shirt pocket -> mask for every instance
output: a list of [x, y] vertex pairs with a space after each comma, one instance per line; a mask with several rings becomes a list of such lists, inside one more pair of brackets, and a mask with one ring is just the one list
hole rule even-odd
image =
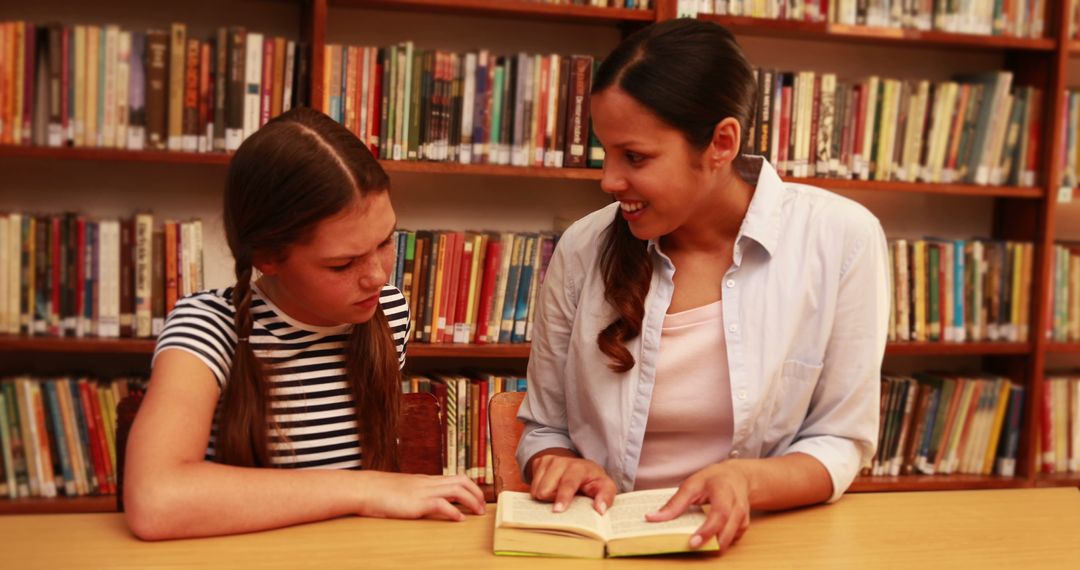
[[772, 403], [769, 416], [766, 421], [765, 430], [766, 435], [763, 448], [767, 457], [781, 454], [790, 446], [809, 412], [809, 408], [814, 391], [823, 368], [823, 363], [808, 364], [798, 360], [785, 360], [782, 366], [779, 377], [772, 387]]

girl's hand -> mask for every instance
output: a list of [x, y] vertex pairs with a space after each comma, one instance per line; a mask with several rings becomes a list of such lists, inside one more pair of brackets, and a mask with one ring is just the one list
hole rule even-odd
[[563, 512], [576, 494], [580, 492], [594, 499], [594, 508], [599, 514], [604, 514], [613, 501], [617, 491], [615, 483], [597, 463], [582, 458], [551, 454], [536, 456], [532, 462], [532, 482], [530, 491], [533, 498], [543, 501], [554, 501], [553, 512]]
[[365, 480], [364, 499], [357, 515], [381, 518], [415, 519], [426, 518], [457, 521], [464, 520], [465, 516], [453, 503], [460, 504], [475, 514], [482, 515], [486, 510], [483, 493], [474, 481], [463, 475], [449, 476], [438, 476], [371, 471], [361, 471], [370, 480]]
[[700, 505], [708, 503], [711, 507], [704, 523], [692, 536], [689, 543], [691, 548], [696, 548], [716, 536], [721, 554], [741, 537], [750, 524], [749, 479], [733, 460], [708, 466], [690, 476], [666, 504], [656, 512], [646, 515], [646, 521], [659, 522], [673, 519], [684, 513], [690, 505]]

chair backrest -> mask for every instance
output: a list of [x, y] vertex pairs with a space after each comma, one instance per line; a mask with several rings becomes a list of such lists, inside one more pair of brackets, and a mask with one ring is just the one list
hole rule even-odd
[[[401, 472], [434, 475], [442, 474], [443, 463], [441, 455], [441, 428], [438, 401], [433, 395], [424, 393], [403, 394], [398, 445]], [[116, 471], [117, 487], [116, 503], [118, 512], [123, 512], [123, 479], [127, 438], [142, 400], [142, 393], [134, 393], [121, 400], [117, 407], [116, 443], [117, 449], [117, 467]]]
[[516, 450], [525, 425], [517, 419], [517, 413], [525, 394], [524, 392], [501, 392], [494, 395], [489, 402], [489, 417], [494, 475], [494, 488], [496, 499], [502, 490], [527, 491], [530, 487], [523, 482], [516, 456]]

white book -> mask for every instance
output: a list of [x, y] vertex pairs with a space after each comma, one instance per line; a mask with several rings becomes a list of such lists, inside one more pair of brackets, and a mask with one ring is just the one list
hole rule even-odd
[[180, 237], [180, 245], [178, 249], [180, 272], [181, 277], [178, 282], [178, 298], [182, 298], [194, 292], [191, 272], [192, 270], [192, 227], [190, 222], [181, 222], [179, 225]]
[[[41, 461], [40, 446], [32, 443], [39, 441], [37, 435], [37, 423], [29, 418], [29, 414], [19, 414], [19, 421], [24, 442], [23, 450], [26, 463], [30, 496], [38, 497], [44, 496], [43, 487], [43, 477], [41, 473], [43, 469]], [[20, 403], [20, 408], [24, 410], [31, 410], [35, 408], [30, 394], [29, 379], [25, 377], [15, 379], [16, 395]]]
[[544, 166], [551, 167], [562, 167], [561, 152], [555, 148], [556, 126], [558, 115], [559, 86], [561, 69], [561, 57], [557, 54], [553, 54], [548, 57], [550, 68], [549, 75], [547, 108], [545, 120], [545, 149]]
[[291, 103], [295, 70], [295, 53], [296, 45], [295, 41], [289, 40], [286, 45], [286, 49], [282, 106], [282, 112], [288, 112], [291, 108]]
[[469, 165], [472, 161], [472, 146], [473, 120], [475, 105], [475, 80], [477, 61], [477, 55], [474, 51], [466, 54], [465, 59], [462, 101], [461, 130], [459, 154], [460, 163]]
[[115, 139], [115, 147], [124, 148], [128, 146], [129, 135], [128, 128], [130, 120], [129, 111], [129, 97], [131, 62], [131, 45], [132, 39], [131, 32], [125, 31], [119, 33], [117, 43], [117, 59], [115, 89], [116, 128]]
[[260, 116], [260, 101], [263, 58], [263, 37], [262, 33], [249, 32], [246, 37], [245, 87], [244, 100], [244, 121], [243, 138], [245, 139], [250, 136], [259, 128]]
[[99, 286], [99, 314], [100, 318], [99, 329], [99, 336], [114, 338], [119, 337], [120, 323], [120, 250], [121, 246], [120, 233], [120, 222], [116, 220], [109, 220], [100, 222], [99, 257], [101, 262], [99, 272], [100, 279]]
[[9, 317], [7, 332], [11, 334], [19, 334], [21, 319], [20, 311], [21, 259], [21, 237], [22, 215], [18, 213], [11, 213], [8, 217], [8, 238], [7, 242], [9, 266], [8, 277], [8, 296], [0, 300], [6, 304]]
[[134, 266], [135, 320], [134, 331], [136, 337], [150, 337], [152, 332], [152, 303], [153, 289], [152, 285], [153, 275], [153, 226], [154, 220], [152, 214], [144, 213], [135, 214], [134, 226], [135, 232], [134, 241]]
[[117, 111], [118, 95], [117, 91], [118, 75], [118, 60], [119, 28], [114, 25], [107, 25], [104, 29], [105, 39], [104, 68], [105, 72], [104, 95], [104, 121], [101, 127], [102, 139], [102, 145], [106, 148], [115, 148], [117, 144]]
[[9, 285], [10, 281], [9, 277], [10, 265], [9, 255], [10, 249], [9, 243], [11, 236], [8, 228], [9, 220], [8, 215], [0, 214], [0, 332], [7, 332], [10, 330], [9, 295]]

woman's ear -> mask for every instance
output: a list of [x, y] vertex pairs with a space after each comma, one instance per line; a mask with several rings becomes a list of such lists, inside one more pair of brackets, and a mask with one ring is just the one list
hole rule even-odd
[[719, 168], [734, 161], [738, 157], [741, 146], [741, 128], [737, 119], [729, 117], [719, 122], [714, 129], [713, 136], [708, 149], [706, 158], [709, 165], [715, 168]]
[[272, 276], [276, 275], [280, 271], [281, 260], [268, 258], [265, 256], [258, 255], [254, 257], [252, 265], [256, 269], [263, 275]]

